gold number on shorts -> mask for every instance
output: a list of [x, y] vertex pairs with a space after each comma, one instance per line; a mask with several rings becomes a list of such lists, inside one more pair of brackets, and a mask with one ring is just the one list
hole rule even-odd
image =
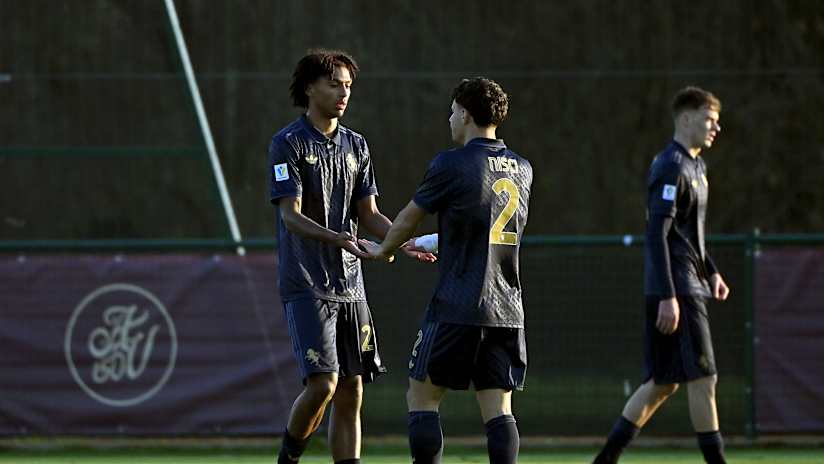
[[363, 325], [360, 331], [366, 334], [363, 340], [361, 348], [362, 348], [362, 352], [371, 351], [373, 350], [373, 346], [370, 343], [372, 336], [372, 329], [370, 325]]
[[514, 232], [504, 232], [504, 228], [510, 220], [517, 210], [519, 202], [519, 190], [516, 184], [510, 178], [500, 178], [491, 187], [496, 195], [500, 195], [505, 191], [508, 195], [508, 199], [505, 206], [494, 222], [490, 230], [489, 243], [503, 245], [517, 245], [518, 241], [518, 235]]

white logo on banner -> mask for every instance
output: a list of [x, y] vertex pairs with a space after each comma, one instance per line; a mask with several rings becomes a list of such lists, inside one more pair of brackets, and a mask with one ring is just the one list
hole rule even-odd
[[[65, 354], [69, 368], [74, 379], [89, 396], [106, 405], [118, 407], [132, 406], [144, 402], [158, 392], [168, 380], [174, 368], [177, 350], [177, 340], [173, 322], [162, 303], [152, 294], [143, 288], [131, 284], [119, 283], [101, 287], [88, 294], [76, 307], [68, 323], [65, 340]], [[164, 345], [164, 360], [153, 359], [158, 336], [168, 339], [168, 346]], [[154, 383], [141, 378], [152, 362], [151, 372], [162, 372]], [[153, 366], [163, 362], [165, 366]]]

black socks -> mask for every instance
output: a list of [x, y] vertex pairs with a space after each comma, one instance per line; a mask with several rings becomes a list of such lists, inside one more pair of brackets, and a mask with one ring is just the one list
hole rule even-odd
[[596, 457], [592, 464], [613, 464], [618, 462], [618, 459], [623, 451], [635, 437], [639, 434], [640, 429], [634, 424], [622, 416], [616, 422], [613, 427], [602, 450]]
[[726, 462], [723, 451], [724, 451], [724, 446], [723, 439], [719, 431], [712, 432], [698, 432], [697, 437], [699, 446], [703, 454], [705, 461], [709, 464], [725, 464]]
[[288, 430], [284, 430], [282, 445], [278, 457], [277, 464], [293, 464], [299, 462], [299, 458], [304, 452], [307, 446], [309, 440], [308, 436], [305, 440], [299, 440], [293, 437], [289, 434]]
[[493, 418], [485, 424], [488, 452], [491, 464], [516, 464], [519, 450], [519, 434], [514, 416], [508, 414]]
[[440, 464], [443, 450], [443, 435], [441, 427], [439, 413], [432, 411], [411, 411], [408, 417], [408, 428], [410, 448], [412, 459], [414, 464]]

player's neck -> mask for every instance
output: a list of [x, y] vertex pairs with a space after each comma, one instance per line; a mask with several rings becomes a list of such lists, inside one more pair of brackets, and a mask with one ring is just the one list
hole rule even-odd
[[465, 145], [475, 138], [497, 139], [496, 134], [496, 126], [478, 127], [473, 125], [469, 125], [466, 129], [464, 136], [463, 145]]
[[693, 158], [695, 158], [699, 155], [701, 151], [701, 147], [696, 147], [690, 146], [690, 144], [686, 142], [687, 138], [677, 132], [676, 132], [672, 139], [678, 143], [687, 150], [688, 154]]
[[313, 112], [310, 108], [306, 113], [306, 117], [319, 132], [328, 137], [329, 137], [336, 131], [338, 124], [338, 118], [329, 118], [321, 115], [317, 112]]

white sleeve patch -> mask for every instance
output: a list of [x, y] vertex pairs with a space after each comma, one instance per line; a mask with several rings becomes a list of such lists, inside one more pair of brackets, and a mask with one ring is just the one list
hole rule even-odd
[[289, 172], [286, 163], [282, 163], [274, 165], [274, 172], [276, 181], [284, 181], [289, 179]]
[[672, 201], [675, 200], [676, 196], [677, 189], [675, 185], [665, 184], [663, 189], [662, 198], [664, 200]]

